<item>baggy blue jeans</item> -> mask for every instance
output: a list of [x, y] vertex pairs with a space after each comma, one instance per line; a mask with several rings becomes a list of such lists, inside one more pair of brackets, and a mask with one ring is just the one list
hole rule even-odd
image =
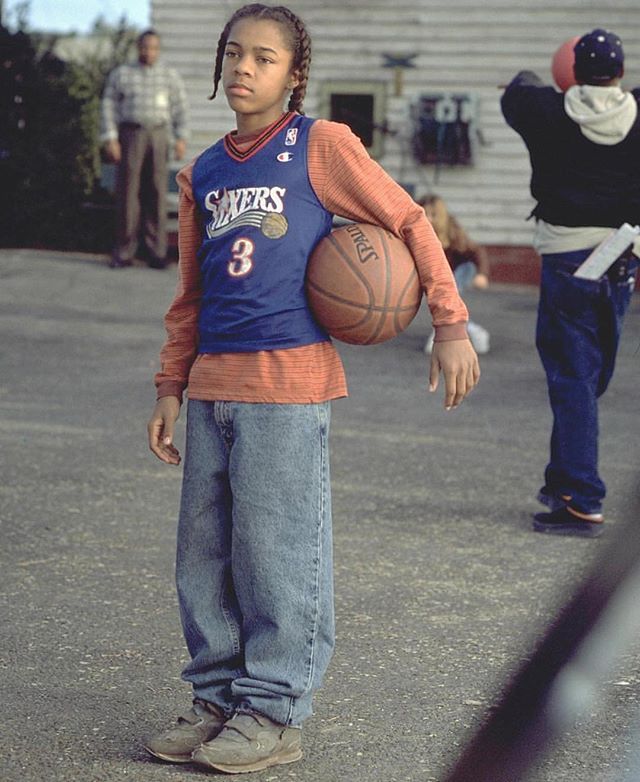
[[476, 265], [469, 260], [458, 265], [453, 271], [454, 277], [458, 290], [461, 294], [470, 288], [474, 279], [478, 272]]
[[624, 315], [628, 307], [635, 282], [634, 272], [638, 262], [631, 258], [618, 262], [600, 280], [592, 281], [574, 278], [573, 273], [592, 251], [588, 250], [543, 255], [541, 284], [536, 336], [536, 345], [546, 373], [549, 397], [553, 418], [549, 462], [545, 471], [545, 484], [552, 493], [572, 496], [570, 506], [579, 511], [591, 514], [600, 512], [606, 489], [598, 471], [598, 399], [605, 391], [613, 374]]
[[330, 420], [330, 403], [289, 405], [188, 401], [186, 453], [178, 530], [176, 577], [183, 630], [191, 660], [183, 670], [183, 678], [192, 684], [194, 696], [217, 705], [229, 714], [234, 711], [256, 711], [281, 724], [299, 726], [312, 712], [312, 694], [320, 685], [334, 648], [334, 623], [330, 479], [328, 440]]

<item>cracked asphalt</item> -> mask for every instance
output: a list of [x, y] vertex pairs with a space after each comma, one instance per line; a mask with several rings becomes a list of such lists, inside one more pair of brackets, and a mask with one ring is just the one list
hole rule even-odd
[[[637, 408], [640, 361], [640, 299], [636, 294], [626, 321], [615, 377], [601, 404], [601, 470], [609, 490], [606, 534], [597, 541], [537, 535], [529, 527], [546, 457], [550, 423], [544, 378], [532, 341], [538, 292], [534, 288], [497, 285], [468, 297], [472, 317], [492, 332], [492, 351], [482, 358], [481, 384], [459, 410], [444, 413], [441, 392], [426, 393], [427, 365], [421, 349], [430, 324], [424, 307], [408, 330], [394, 341], [375, 347], [340, 346], [350, 385], [350, 398], [334, 403], [332, 429], [337, 649], [313, 716], [304, 730], [305, 758], [299, 763], [254, 774], [257, 781], [340, 782], [433, 782], [441, 780], [513, 671], [528, 657], [546, 627], [618, 530], [634, 520], [640, 463]], [[189, 692], [178, 676], [186, 656], [179, 625], [172, 573], [180, 473], [157, 462], [146, 447], [146, 421], [155, 400], [152, 380], [163, 335], [162, 317], [174, 291], [175, 265], [162, 273], [141, 267], [109, 271], [105, 257], [34, 250], [0, 250], [0, 705], [3, 733], [0, 773], [1, 782], [178, 782], [204, 778], [202, 770], [156, 763], [140, 748], [139, 739], [171, 723], [189, 702]], [[603, 674], [597, 697], [530, 775], [532, 782], [618, 782], [635, 768], [640, 702], [640, 645], [635, 635]]]

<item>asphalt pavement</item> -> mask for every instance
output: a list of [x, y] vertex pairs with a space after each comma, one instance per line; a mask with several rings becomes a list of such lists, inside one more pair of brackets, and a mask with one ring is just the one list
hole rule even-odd
[[[635, 520], [639, 470], [638, 381], [640, 366], [640, 298], [636, 293], [625, 326], [615, 377], [601, 405], [601, 470], [609, 490], [605, 536], [594, 541], [534, 534], [530, 521], [546, 458], [550, 423], [544, 379], [533, 342], [537, 289], [496, 285], [467, 299], [473, 318], [491, 331], [492, 348], [483, 358], [481, 384], [457, 411], [444, 412], [441, 392], [427, 393], [427, 363], [421, 348], [430, 326], [425, 307], [404, 335], [377, 347], [340, 346], [350, 384], [350, 398], [334, 403], [332, 429], [337, 649], [305, 734], [303, 761], [252, 775], [259, 782], [371, 782], [431, 782], [440, 781], [511, 675], [529, 655], [550, 621], [614, 537]], [[179, 624], [172, 572], [181, 470], [157, 462], [146, 445], [146, 422], [154, 402], [153, 378], [163, 337], [162, 317], [175, 289], [175, 270], [108, 270], [104, 256], [25, 250], [0, 250], [0, 707], [2, 731], [1, 782], [178, 782], [206, 778], [203, 771], [154, 762], [140, 747], [140, 739], [170, 724], [188, 705], [191, 694], [179, 677], [186, 655]], [[619, 782], [635, 762], [640, 716], [640, 641], [634, 636], [612, 665], [604, 665], [597, 696], [530, 776], [532, 782]]]

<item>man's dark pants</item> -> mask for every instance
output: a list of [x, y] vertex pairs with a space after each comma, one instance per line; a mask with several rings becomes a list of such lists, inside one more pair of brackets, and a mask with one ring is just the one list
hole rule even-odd
[[598, 399], [606, 390], [613, 373], [624, 315], [628, 307], [635, 282], [634, 275], [638, 260], [630, 254], [616, 263], [600, 280], [592, 281], [574, 278], [573, 273], [590, 253], [591, 249], [572, 252], [542, 255], [542, 274], [536, 338], [537, 348], [546, 373], [553, 420], [549, 463], [545, 469], [546, 488], [555, 495], [571, 495], [571, 507], [585, 513], [600, 513], [605, 493], [605, 486], [598, 473]]

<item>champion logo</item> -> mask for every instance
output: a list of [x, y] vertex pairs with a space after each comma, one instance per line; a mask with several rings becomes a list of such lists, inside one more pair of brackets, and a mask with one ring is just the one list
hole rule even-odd
[[285, 142], [285, 146], [291, 146], [295, 145], [297, 140], [298, 128], [294, 127], [295, 128], [289, 128], [286, 133]]
[[288, 152], [283, 152], [279, 154], [278, 154], [276, 159], [280, 162], [287, 162], [291, 161], [294, 157], [292, 153]]

